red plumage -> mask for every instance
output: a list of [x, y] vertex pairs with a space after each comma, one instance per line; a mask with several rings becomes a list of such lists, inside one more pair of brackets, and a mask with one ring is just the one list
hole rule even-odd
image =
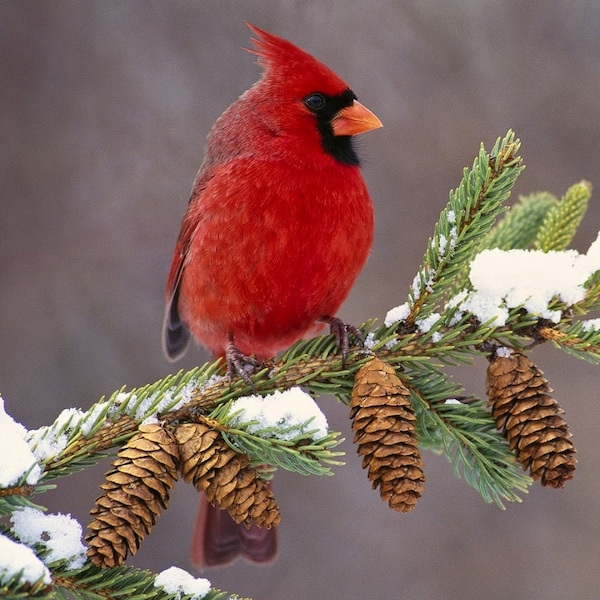
[[[332, 70], [289, 42], [250, 25], [258, 39], [252, 40], [264, 71], [261, 78], [220, 116], [209, 134], [206, 155], [195, 180], [188, 209], [183, 220], [167, 283], [167, 304], [163, 340], [166, 353], [172, 360], [184, 353], [191, 335], [216, 356], [224, 356], [230, 340], [240, 352], [265, 359], [300, 339], [320, 331], [324, 320], [335, 315], [368, 257], [373, 235], [373, 209], [351, 142], [352, 135], [382, 126], [378, 118], [356, 101], [353, 91]], [[236, 544], [233, 532], [227, 541], [215, 540], [229, 549], [223, 557], [209, 541], [195, 541], [194, 562], [215, 563], [235, 556], [245, 544]], [[228, 530], [215, 524], [211, 511], [206, 512], [197, 535], [204, 536], [206, 520], [211, 531]], [[245, 548], [247, 558], [262, 561], [273, 557]], [[240, 536], [249, 534], [255, 538], [256, 529], [240, 529]], [[275, 545], [267, 533], [263, 547]]]

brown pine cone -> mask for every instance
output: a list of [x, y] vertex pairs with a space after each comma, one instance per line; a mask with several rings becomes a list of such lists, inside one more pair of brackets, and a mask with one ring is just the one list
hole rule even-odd
[[576, 464], [575, 452], [567, 424], [561, 415], [565, 413], [551, 395], [552, 391], [542, 373], [528, 357], [521, 353], [503, 348], [496, 351], [490, 361], [487, 372], [487, 388], [488, 402], [497, 427], [504, 435], [524, 470], [529, 469], [534, 480], [541, 479], [541, 485], [560, 488], [572, 477]]
[[358, 454], [363, 456], [362, 467], [368, 469], [368, 476], [374, 488], [379, 488], [381, 498], [389, 503], [390, 507], [397, 511], [408, 512], [413, 509], [422, 492], [425, 480], [415, 427], [416, 418], [409, 399], [410, 393], [390, 365], [375, 357], [363, 366], [356, 374], [350, 405], [350, 415], [355, 433], [354, 442], [358, 444]]
[[134, 555], [143, 539], [151, 530], [162, 510], [166, 509], [170, 491], [178, 477], [178, 452], [176, 443], [169, 433], [158, 424], [141, 425], [138, 431], [119, 452], [113, 464], [113, 469], [106, 474], [106, 481], [100, 486], [104, 491], [90, 514], [95, 518], [88, 527], [89, 531], [85, 538], [89, 546], [87, 554], [96, 566], [109, 568], [123, 564], [128, 553]]
[[228, 512], [236, 523], [244, 522], [248, 527], [253, 522], [259, 526], [269, 528], [280, 523], [279, 509], [272, 492], [264, 479], [259, 476], [256, 470], [249, 466], [250, 461], [247, 455], [233, 451], [222, 438], [219, 431], [204, 423], [187, 423], [176, 427], [175, 436], [179, 445], [181, 460], [180, 470], [185, 481], [192, 482], [197, 489], [205, 493], [209, 502]]

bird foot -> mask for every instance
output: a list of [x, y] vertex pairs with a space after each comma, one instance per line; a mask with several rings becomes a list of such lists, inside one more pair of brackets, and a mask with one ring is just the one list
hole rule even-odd
[[259, 361], [251, 356], [244, 355], [235, 345], [232, 337], [228, 342], [225, 355], [227, 370], [227, 374], [230, 385], [237, 374], [243, 381], [255, 391], [255, 387], [249, 375], [250, 372], [260, 365]]
[[342, 354], [342, 366], [345, 367], [346, 361], [349, 351], [350, 344], [349, 339], [351, 334], [358, 340], [360, 345], [363, 346], [365, 342], [361, 332], [357, 327], [344, 321], [338, 317], [324, 316], [321, 320], [329, 325], [331, 334], [335, 337], [336, 343]]

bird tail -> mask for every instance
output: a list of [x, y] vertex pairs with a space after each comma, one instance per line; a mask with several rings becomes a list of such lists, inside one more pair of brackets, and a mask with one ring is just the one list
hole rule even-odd
[[254, 524], [247, 528], [244, 523], [236, 524], [227, 512], [211, 505], [202, 494], [193, 536], [190, 557], [192, 564], [201, 571], [206, 567], [224, 566], [232, 562], [239, 557], [255, 563], [264, 564], [271, 563], [276, 557], [278, 545], [278, 536], [276, 527], [268, 528], [261, 528]]

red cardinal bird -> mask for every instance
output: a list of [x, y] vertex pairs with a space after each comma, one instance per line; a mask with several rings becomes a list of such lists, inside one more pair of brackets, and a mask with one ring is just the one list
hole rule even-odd
[[[373, 239], [373, 208], [352, 142], [352, 136], [383, 126], [377, 117], [357, 101], [355, 94], [342, 79], [312, 56], [285, 40], [249, 25], [257, 39], [253, 39], [263, 76], [222, 114], [209, 133], [206, 155], [194, 183], [191, 198], [180, 231], [168, 279], [163, 341], [167, 356], [174, 361], [184, 353], [192, 336], [216, 356], [226, 357], [229, 372], [242, 370], [244, 357], [251, 354], [262, 361], [301, 338], [315, 334], [328, 323], [338, 339], [347, 340], [348, 326], [335, 316], [367, 258]], [[235, 525], [227, 513], [208, 506], [206, 500], [199, 513], [192, 550], [192, 560], [196, 566], [224, 564], [240, 554], [257, 563], [273, 560], [277, 545], [275, 531]]]

